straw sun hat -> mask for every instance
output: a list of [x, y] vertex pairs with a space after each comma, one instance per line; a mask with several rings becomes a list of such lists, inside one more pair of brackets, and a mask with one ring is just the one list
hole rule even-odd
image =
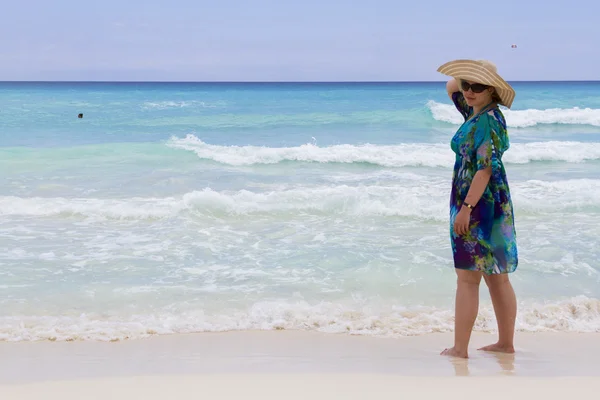
[[448, 62], [439, 67], [437, 71], [443, 74], [459, 79], [466, 80], [494, 87], [501, 101], [500, 104], [510, 108], [515, 97], [515, 91], [497, 72], [496, 66], [491, 62], [484, 60], [471, 60], [461, 59]]

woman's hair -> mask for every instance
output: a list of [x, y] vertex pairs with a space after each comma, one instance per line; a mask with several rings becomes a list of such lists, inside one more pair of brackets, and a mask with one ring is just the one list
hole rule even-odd
[[492, 94], [492, 100], [496, 103], [501, 103], [502, 101], [500, 97], [494, 87], [494, 90]]

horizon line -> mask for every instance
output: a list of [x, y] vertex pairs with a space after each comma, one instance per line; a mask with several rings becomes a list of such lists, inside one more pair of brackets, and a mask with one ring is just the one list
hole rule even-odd
[[[0, 80], [0, 84], [5, 83], [190, 83], [213, 84], [339, 84], [392, 83], [444, 83], [448, 80], [412, 80], [408, 81], [396, 80], [344, 80], [336, 81], [320, 80], [316, 81], [310, 80], [279, 80], [275, 81], [255, 80], [250, 80], [246, 81], [240, 80], [213, 80], [209, 81], [175, 80]], [[600, 82], [600, 79], [596, 80], [590, 80], [582, 79], [580, 80], [507, 80], [507, 82], [520, 83], [593, 83]]]

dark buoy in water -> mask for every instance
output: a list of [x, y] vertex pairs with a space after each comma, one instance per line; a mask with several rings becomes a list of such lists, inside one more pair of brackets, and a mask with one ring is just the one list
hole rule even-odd
[[79, 119], [83, 118], [83, 113], [79, 113], [78, 116], [78, 118], [81, 118]]

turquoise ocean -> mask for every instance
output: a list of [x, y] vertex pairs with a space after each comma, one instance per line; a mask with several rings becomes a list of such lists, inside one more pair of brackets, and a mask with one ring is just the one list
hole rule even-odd
[[[414, 83], [0, 83], [0, 341], [61, 340], [123, 340], [163, 334], [245, 330], [294, 329], [391, 337], [452, 331], [455, 280], [449, 239], [448, 206], [454, 156], [448, 143], [462, 120], [446, 95], [444, 82]], [[517, 95], [513, 109], [505, 111], [512, 146], [504, 158], [514, 202], [520, 267], [511, 277], [519, 300], [518, 331], [600, 332], [600, 82], [514, 82]], [[493, 332], [497, 329], [487, 290], [482, 284], [482, 302], [475, 330]]]

